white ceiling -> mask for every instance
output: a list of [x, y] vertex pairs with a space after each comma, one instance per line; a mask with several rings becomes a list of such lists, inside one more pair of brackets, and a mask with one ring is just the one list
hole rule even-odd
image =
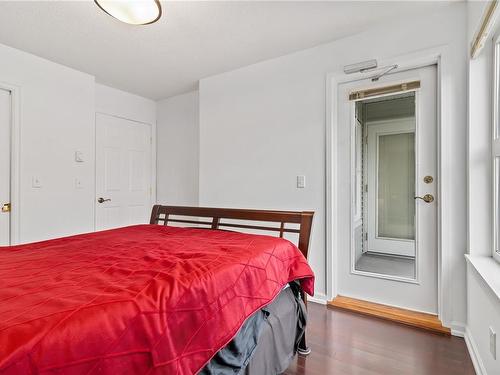
[[277, 2], [236, 1], [218, 2], [162, 2], [164, 14], [158, 23], [145, 26], [132, 26], [121, 23], [103, 13], [92, 1], [2, 1], [0, 3], [0, 43], [14, 47], [96, 76], [98, 82], [154, 99], [161, 99], [195, 89], [199, 79], [357, 33], [395, 17], [406, 17], [419, 13], [434, 12], [449, 4], [445, 2], [313, 2], [309, 1]]

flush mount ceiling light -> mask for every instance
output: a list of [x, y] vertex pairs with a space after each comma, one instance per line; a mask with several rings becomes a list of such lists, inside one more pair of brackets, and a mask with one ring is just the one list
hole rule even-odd
[[95, 3], [107, 14], [123, 22], [134, 25], [144, 25], [154, 23], [161, 17], [162, 13], [160, 2], [157, 0], [94, 0]]

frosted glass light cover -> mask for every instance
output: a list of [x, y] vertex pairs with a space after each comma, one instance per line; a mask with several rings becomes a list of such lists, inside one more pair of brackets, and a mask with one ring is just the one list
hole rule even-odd
[[152, 23], [156, 21], [160, 18], [162, 13], [161, 6], [158, 0], [94, 0], [97, 5], [107, 14], [125, 23], [136, 25], [143, 25]]

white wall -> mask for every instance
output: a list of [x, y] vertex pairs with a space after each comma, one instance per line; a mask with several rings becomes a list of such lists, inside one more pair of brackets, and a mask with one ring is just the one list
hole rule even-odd
[[[500, 299], [485, 282], [483, 278], [470, 263], [468, 267], [467, 280], [468, 308], [467, 310], [468, 316], [466, 338], [467, 345], [475, 366], [477, 375], [500, 375], [500, 345], [499, 341], [500, 333]], [[497, 335], [497, 340], [496, 359], [494, 359], [490, 352], [490, 345], [489, 330], [491, 326]]]
[[[0, 84], [17, 87], [19, 95], [19, 125], [20, 129], [19, 206], [12, 206], [19, 219], [19, 233], [13, 238], [19, 242], [30, 242], [94, 230], [95, 166], [95, 111], [114, 115], [152, 124], [156, 123], [156, 102], [102, 85], [96, 85], [94, 77], [7, 46], [0, 45]], [[84, 158], [84, 163], [75, 163], [75, 151], [82, 151]], [[32, 177], [38, 177], [41, 182], [41, 188], [32, 188]], [[75, 179], [81, 180], [82, 187], [77, 189]]]
[[99, 113], [103, 113], [136, 121], [152, 125], [156, 125], [156, 113], [157, 103], [153, 100], [149, 99], [123, 91], [100, 84], [95, 84], [95, 111]]
[[198, 205], [199, 147], [198, 91], [194, 91], [158, 102], [157, 155], [157, 202], [162, 204], [179, 205]]
[[[21, 140], [20, 163], [20, 207], [12, 207], [19, 212], [20, 224], [19, 241], [27, 242], [93, 230], [94, 168], [94, 77], [48, 61], [9, 47], [0, 45], [0, 81], [19, 87], [20, 97], [20, 134]], [[82, 151], [85, 156], [85, 163], [75, 163], [73, 154], [77, 150]], [[32, 188], [32, 176], [38, 176], [42, 184], [41, 188]], [[75, 178], [81, 179], [84, 188], [75, 189]]]
[[[200, 204], [204, 205], [291, 209], [312, 209], [316, 211], [310, 255], [310, 262], [316, 274], [316, 293], [326, 293], [325, 206], [325, 148], [326, 74], [341, 72], [343, 65], [373, 58], [385, 59], [440, 45], [448, 45], [451, 58], [454, 63], [446, 80], [453, 83], [454, 93], [466, 92], [465, 29], [465, 3], [450, 5], [444, 13], [396, 21], [354, 36], [201, 80], [200, 89]], [[458, 324], [465, 323], [465, 262], [463, 258], [466, 247], [466, 221], [464, 204], [457, 204], [452, 209], [453, 223], [448, 223], [454, 230], [449, 235], [453, 252], [449, 266], [453, 273], [451, 284], [446, 293], [452, 304], [453, 316], [449, 318]], [[451, 201], [465, 202], [466, 95], [457, 95], [447, 99], [456, 131], [450, 141], [450, 152], [456, 156], [454, 164], [445, 166], [452, 179], [454, 188], [449, 194]], [[301, 174], [307, 175], [306, 189], [295, 189], [295, 177]]]
[[[490, 39], [479, 56], [469, 62], [468, 79], [469, 84], [468, 93], [468, 207], [468, 252], [471, 258], [467, 270], [467, 320], [466, 341], [478, 375], [500, 375], [500, 321], [500, 299], [486, 281], [498, 280], [500, 276], [500, 265], [491, 258], [491, 251], [493, 247], [492, 214], [491, 152], [492, 102], [491, 98], [493, 87], [493, 43]], [[468, 22], [468, 30], [467, 41], [471, 43], [480, 24], [487, 4], [480, 2], [468, 2], [467, 10]], [[497, 360], [493, 359], [489, 346], [489, 330], [491, 326], [497, 333]], [[500, 22], [495, 26], [499, 30]]]

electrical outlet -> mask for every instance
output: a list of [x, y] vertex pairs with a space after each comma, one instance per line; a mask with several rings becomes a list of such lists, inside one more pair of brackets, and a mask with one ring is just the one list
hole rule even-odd
[[492, 327], [489, 327], [490, 346], [490, 351], [493, 358], [496, 359], [496, 334]]
[[83, 189], [83, 184], [81, 179], [79, 178], [75, 178], [75, 188], [78, 189]]
[[33, 176], [32, 179], [32, 187], [35, 188], [40, 188], [42, 187], [42, 183], [40, 178], [37, 176]]

